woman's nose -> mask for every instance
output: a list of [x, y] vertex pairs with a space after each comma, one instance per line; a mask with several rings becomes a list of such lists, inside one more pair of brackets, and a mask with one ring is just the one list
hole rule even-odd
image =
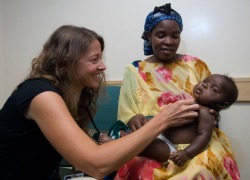
[[99, 64], [98, 69], [104, 71], [106, 68], [106, 66], [103, 62], [103, 61]]
[[164, 43], [168, 45], [172, 45], [173, 43], [172, 39], [170, 37], [166, 37], [164, 41]]

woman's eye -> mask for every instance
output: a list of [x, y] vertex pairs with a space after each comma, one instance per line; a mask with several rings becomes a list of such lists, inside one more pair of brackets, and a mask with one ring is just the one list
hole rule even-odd
[[92, 62], [97, 62], [98, 61], [98, 57], [94, 57], [96, 58], [92, 58], [91, 61]]
[[175, 39], [176, 39], [180, 38], [180, 34], [179, 33], [177, 34], [176, 32], [175, 35], [174, 33], [172, 37]]
[[162, 33], [160, 33], [158, 34], [157, 35], [158, 38], [163, 38], [164, 36], [164, 34]]

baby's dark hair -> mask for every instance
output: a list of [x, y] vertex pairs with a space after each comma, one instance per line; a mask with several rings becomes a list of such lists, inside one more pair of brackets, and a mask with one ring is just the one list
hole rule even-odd
[[233, 78], [228, 76], [229, 75], [223, 75], [223, 76], [227, 82], [229, 87], [225, 93], [225, 96], [229, 104], [230, 107], [234, 102], [236, 102], [237, 98], [238, 98], [238, 94], [239, 94], [237, 86]]

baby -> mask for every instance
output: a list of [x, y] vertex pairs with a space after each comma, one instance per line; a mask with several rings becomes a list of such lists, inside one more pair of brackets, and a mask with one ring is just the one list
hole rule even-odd
[[[209, 142], [213, 131], [215, 122], [217, 121], [214, 115], [209, 112], [212, 108], [213, 109], [218, 112], [223, 109], [226, 109], [230, 106], [237, 100], [238, 96], [238, 91], [237, 87], [232, 78], [224, 75], [217, 74], [213, 74], [206, 78], [201, 82], [195, 85], [193, 89], [193, 95], [197, 103], [200, 105], [199, 114], [197, 118], [193, 123], [187, 124], [183, 126], [170, 128], [165, 131], [140, 154], [141, 155], [149, 157], [161, 162], [165, 162], [169, 159], [173, 161], [175, 165], [179, 166], [183, 166], [188, 160], [194, 157], [205, 149]], [[114, 140], [105, 134], [101, 134], [98, 141], [102, 144], [107, 142], [112, 140]], [[185, 149], [179, 150], [175, 144], [189, 144]], [[120, 134], [120, 138], [124, 134], [128, 134], [130, 130], [126, 130], [121, 129]], [[142, 115], [138, 115], [137, 118], [141, 118], [145, 120], [146, 117]]]

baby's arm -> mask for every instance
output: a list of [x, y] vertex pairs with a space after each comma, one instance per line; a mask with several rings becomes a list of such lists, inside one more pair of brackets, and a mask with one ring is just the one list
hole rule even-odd
[[215, 117], [209, 111], [210, 109], [204, 106], [200, 106], [199, 114], [197, 119], [198, 127], [198, 134], [191, 144], [183, 150], [177, 151], [173, 153], [170, 154], [170, 160], [172, 160], [176, 165], [181, 166], [185, 164], [188, 160], [194, 157], [205, 149], [211, 138], [214, 126]]

